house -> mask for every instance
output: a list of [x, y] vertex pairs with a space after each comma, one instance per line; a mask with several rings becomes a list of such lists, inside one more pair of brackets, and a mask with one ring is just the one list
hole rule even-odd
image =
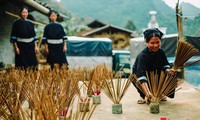
[[119, 50], [124, 49], [129, 50], [130, 44], [130, 38], [133, 38], [133, 33], [135, 32], [124, 28], [113, 25], [107, 24], [97, 20], [95, 20], [93, 21], [87, 25], [87, 26], [91, 28], [91, 30], [86, 32], [81, 32], [84, 34], [80, 34], [80, 36], [85, 37], [107, 37], [111, 39], [112, 39], [113, 47], [113, 49]]
[[92, 23], [87, 24], [87, 26], [93, 29], [102, 27], [106, 25], [106, 23], [104, 23], [98, 20], [95, 20], [91, 22]]

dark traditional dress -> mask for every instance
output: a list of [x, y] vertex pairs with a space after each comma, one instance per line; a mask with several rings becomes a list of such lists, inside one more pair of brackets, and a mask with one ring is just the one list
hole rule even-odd
[[18, 67], [28, 68], [29, 67], [35, 68], [37, 65], [38, 64], [35, 52], [35, 42], [38, 40], [34, 29], [34, 25], [29, 21], [22, 19], [18, 19], [20, 20], [15, 21], [12, 28], [11, 37], [10, 42], [12, 43], [16, 43], [20, 51], [20, 54], [15, 54], [15, 66]]
[[51, 23], [47, 25], [44, 30], [43, 41], [42, 40], [43, 45], [44, 43], [48, 44], [49, 55], [48, 53], [47, 58], [47, 63], [49, 63], [52, 68], [54, 64], [58, 64], [60, 65], [67, 64], [68, 66], [68, 61], [67, 63], [65, 52], [63, 52], [64, 43], [67, 39], [66, 33], [64, 31], [63, 27], [58, 23]]
[[[150, 72], [151, 71], [157, 71], [158, 73], [158, 74], [163, 70], [170, 68], [170, 65], [164, 52], [162, 49], [160, 49], [156, 52], [153, 52], [149, 51], [148, 47], [147, 47], [142, 51], [141, 51], [137, 57], [135, 62], [133, 66], [132, 73], [135, 73], [139, 81], [140, 80], [142, 82], [147, 82], [146, 73], [146, 71]], [[141, 90], [136, 87], [141, 97], [144, 98], [145, 96]], [[168, 96], [170, 97], [174, 97], [174, 95], [170, 95], [172, 96]], [[134, 85], [135, 87], [135, 84]]]

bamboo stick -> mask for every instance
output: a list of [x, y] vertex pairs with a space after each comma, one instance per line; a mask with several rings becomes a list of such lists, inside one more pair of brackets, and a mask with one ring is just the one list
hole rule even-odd
[[[46, 26], [47, 25], [36, 21], [35, 21], [28, 19], [27, 20], [34, 24], [42, 26]], [[11, 16], [19, 19], [21, 17], [19, 16], [7, 11], [5, 11], [5, 13]]]

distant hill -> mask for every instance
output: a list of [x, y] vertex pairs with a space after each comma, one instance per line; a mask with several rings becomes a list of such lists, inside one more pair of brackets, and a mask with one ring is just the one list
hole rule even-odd
[[175, 13], [173, 9], [168, 6], [161, 0], [81, 0], [83, 1], [77, 0], [61, 0], [62, 4], [73, 14], [78, 16], [81, 17], [88, 17], [88, 16], [101, 21], [107, 23], [123, 27], [125, 26], [128, 20], [132, 20], [138, 30], [141, 30], [142, 28], [146, 28], [150, 18], [149, 13], [151, 10], [157, 11], [157, 18], [160, 27], [168, 27], [167, 32], [170, 33], [175, 33], [177, 32], [176, 27], [176, 22]]
[[157, 21], [159, 22], [159, 26], [162, 27], [167, 27], [167, 32], [168, 34], [173, 33], [177, 33], [176, 20], [175, 12], [172, 8], [165, 4], [165, 2], [161, 0], [62, 0], [61, 3], [64, 6], [66, 6], [66, 9], [70, 11], [73, 15], [75, 15], [79, 17], [89, 17], [100, 20], [101, 21], [110, 24], [116, 25], [121, 27], [125, 26], [128, 20], [132, 20], [139, 32], [143, 29], [141, 28], [146, 28], [150, 18], [149, 13], [151, 10], [157, 11]]
[[180, 5], [182, 8], [183, 12], [183, 16], [196, 16], [200, 14], [200, 9], [188, 3], [184, 2], [183, 1]]

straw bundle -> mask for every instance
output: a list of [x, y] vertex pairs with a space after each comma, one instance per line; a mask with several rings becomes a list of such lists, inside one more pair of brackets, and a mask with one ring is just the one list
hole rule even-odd
[[[181, 88], [177, 88], [183, 83], [183, 80], [177, 78], [173, 75], [163, 71], [159, 74], [156, 72], [152, 72], [146, 73], [148, 82], [149, 89], [151, 93], [151, 97], [150, 102], [153, 103], [158, 103], [166, 96], [168, 96], [172, 94], [178, 90], [182, 89]], [[135, 74], [133, 74], [131, 78], [132, 78], [132, 80], [143, 93], [145, 94], [145, 93], [141, 86], [141, 83], [137, 81], [137, 78]], [[177, 89], [176, 90], [176, 91], [173, 90]]]
[[127, 79], [122, 79], [121, 77], [117, 76], [118, 77], [113, 77], [113, 74], [111, 70], [107, 72], [110, 77], [110, 79], [107, 79], [103, 87], [103, 90], [107, 97], [115, 104], [120, 104], [121, 101], [127, 91], [129, 86], [130, 86], [131, 81]]
[[175, 60], [173, 68], [175, 70], [180, 69], [178, 68], [184, 67], [184, 63], [193, 56], [197, 53], [199, 52], [199, 50], [195, 48], [190, 44], [181, 39], [178, 41], [178, 43], [176, 53]]

